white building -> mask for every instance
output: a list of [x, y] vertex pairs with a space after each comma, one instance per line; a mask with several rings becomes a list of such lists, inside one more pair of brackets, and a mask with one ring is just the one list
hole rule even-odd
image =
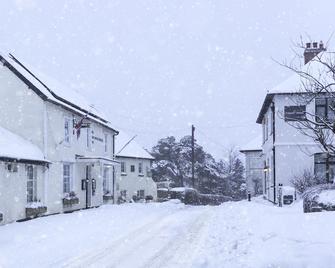
[[[1, 101], [0, 110], [0, 126], [13, 135], [8, 134], [9, 140], [15, 136], [35, 148], [34, 150], [40, 152], [38, 160], [28, 155], [15, 155], [11, 158], [5, 159], [5, 163], [14, 161], [18, 162], [18, 174], [1, 171], [3, 175], [0, 179], [0, 209], [3, 215], [3, 223], [30, 217], [30, 213], [24, 213], [25, 207], [36, 206], [46, 214], [51, 214], [102, 205], [104, 193], [107, 201], [114, 191], [113, 184], [114, 167], [117, 163], [114, 159], [114, 139], [118, 132], [111, 127], [107, 119], [78, 94], [43, 74], [39, 73], [11, 56], [0, 55], [1, 64], [0, 69], [0, 97]], [[26, 199], [22, 196], [26, 191]], [[17, 161], [22, 158], [27, 161]], [[9, 180], [7, 174], [13, 178]], [[16, 149], [15, 153], [22, 152]]]
[[[301, 176], [306, 169], [321, 176], [328, 177], [328, 181], [333, 181], [335, 173], [335, 162], [330, 161], [326, 163], [326, 159], [319, 145], [311, 138], [303, 134], [293, 126], [295, 121], [300, 120], [305, 120], [306, 116], [317, 114], [321, 116], [328, 117], [326, 106], [328, 99], [325, 95], [320, 94], [317, 98], [307, 102], [305, 98], [302, 97], [304, 93], [301, 89], [301, 77], [297, 73], [267, 93], [257, 119], [257, 123], [262, 124], [263, 130], [263, 140], [262, 145], [264, 174], [263, 181], [264, 196], [269, 200], [277, 204], [278, 185], [282, 183], [285, 187], [291, 185], [291, 180], [296, 176]], [[314, 42], [309, 54], [310, 43], [305, 52], [305, 69], [313, 69], [314, 62], [308, 62], [318, 53], [324, 50]]]
[[127, 201], [134, 199], [144, 199], [150, 195], [155, 201], [157, 198], [157, 185], [153, 180], [151, 174], [151, 164], [154, 159], [148, 152], [135, 142], [135, 137], [132, 138], [121, 132], [116, 138], [116, 159], [121, 163], [120, 168], [117, 173], [116, 187], [117, 197]]
[[263, 160], [262, 147], [261, 149], [262, 140], [262, 136], [260, 136], [251, 141], [239, 151], [245, 155], [245, 171], [247, 188], [247, 192], [251, 194], [251, 196], [255, 196], [263, 193], [263, 177], [264, 173]]

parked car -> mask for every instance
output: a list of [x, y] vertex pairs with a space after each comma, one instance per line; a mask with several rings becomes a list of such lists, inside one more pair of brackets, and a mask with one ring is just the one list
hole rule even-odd
[[314, 212], [319, 212], [324, 210], [327, 211], [335, 211], [335, 185], [333, 184], [323, 184], [312, 187], [311, 187], [304, 192], [302, 196], [303, 200], [303, 210], [305, 213]]

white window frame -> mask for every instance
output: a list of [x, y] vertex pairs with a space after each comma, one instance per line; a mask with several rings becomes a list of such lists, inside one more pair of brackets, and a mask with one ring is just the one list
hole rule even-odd
[[[36, 166], [32, 165], [26, 165], [27, 184], [27, 203], [37, 202], [37, 171]], [[31, 193], [30, 195], [30, 191], [31, 189]]]
[[[65, 163], [64, 161], [63, 166], [63, 173], [62, 171], [63, 179], [63, 193], [69, 193], [75, 189], [73, 189], [74, 184], [73, 177], [73, 164], [71, 163]], [[68, 166], [69, 168], [69, 174], [65, 174], [65, 166]], [[69, 185], [66, 185], [67, 184]]]
[[144, 176], [143, 169], [143, 162], [139, 162], [138, 165], [138, 171], [140, 176]]
[[88, 150], [92, 150], [92, 132], [91, 127], [87, 127], [86, 130], [86, 147]]
[[121, 161], [121, 165], [120, 163], [121, 167], [121, 174], [126, 174], [127, 173], [127, 169], [126, 162], [125, 161]]
[[[64, 144], [70, 146], [71, 144], [72, 130], [73, 132], [72, 127], [71, 122], [72, 124], [72, 119], [70, 117], [66, 116], [65, 118], [64, 116]], [[68, 122], [68, 129], [66, 128], [67, 124]]]
[[110, 168], [106, 166], [103, 166], [102, 173], [103, 171], [103, 192], [104, 194], [108, 192], [110, 192]]
[[109, 135], [106, 133], [104, 133], [104, 152], [107, 153], [109, 148], [108, 149], [109, 146], [108, 145], [109, 137], [108, 139]]

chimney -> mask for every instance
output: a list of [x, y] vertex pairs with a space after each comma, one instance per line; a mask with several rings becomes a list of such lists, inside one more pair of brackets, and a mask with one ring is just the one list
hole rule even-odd
[[321, 52], [326, 50], [322, 41], [319, 42], [321, 43], [316, 42], [310, 43], [311, 42], [306, 43], [306, 45], [304, 53], [304, 63], [306, 64], [309, 62], [317, 55]]

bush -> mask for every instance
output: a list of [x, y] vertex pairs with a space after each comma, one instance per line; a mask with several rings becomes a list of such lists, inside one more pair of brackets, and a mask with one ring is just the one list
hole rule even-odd
[[314, 174], [311, 170], [304, 170], [302, 174], [298, 176], [294, 176], [294, 177], [291, 181], [291, 183], [296, 190], [299, 194], [303, 194], [308, 188], [318, 185], [327, 183], [325, 178], [320, 178], [315, 175]]

